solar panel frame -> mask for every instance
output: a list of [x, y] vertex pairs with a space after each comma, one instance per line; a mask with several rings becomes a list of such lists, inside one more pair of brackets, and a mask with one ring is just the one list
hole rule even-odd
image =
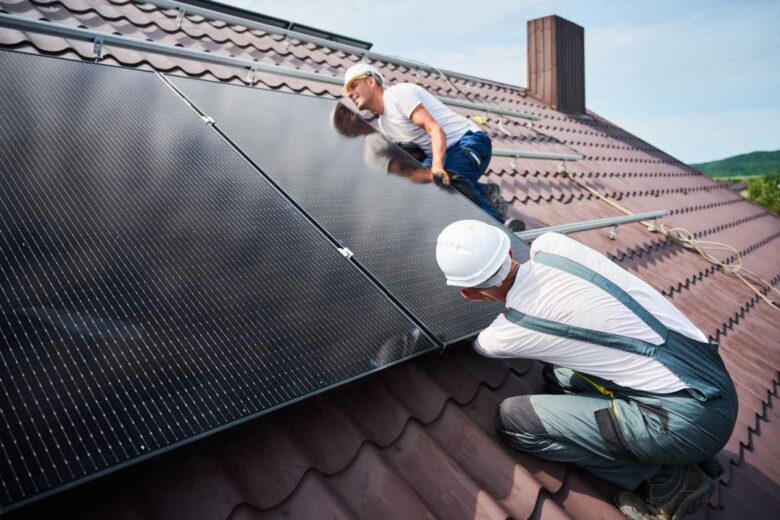
[[[334, 245], [217, 133], [207, 126], [153, 73], [3, 51], [0, 108], [5, 123], [0, 130], [0, 237], [3, 259], [0, 266], [0, 333], [4, 338], [0, 383], [3, 394], [0, 448], [4, 455], [0, 468], [0, 504], [8, 511], [366, 375], [438, 347], [377, 285], [337, 252]], [[247, 344], [253, 325], [246, 317], [267, 318], [275, 309], [259, 308], [268, 301], [285, 308], [285, 317], [309, 325], [297, 335], [265, 325], [275, 340], [300, 341], [310, 350], [285, 354], [308, 360], [326, 355], [317, 342], [332, 340], [338, 325], [311, 322], [309, 308], [290, 304], [291, 292], [275, 278], [290, 270], [308, 274], [312, 259], [291, 257], [286, 249], [268, 242], [293, 234], [311, 246], [316, 269], [331, 290], [326, 311], [337, 317], [370, 313], [372, 323], [351, 323], [356, 333], [331, 348], [363, 349], [364, 359], [342, 358], [344, 365], [311, 375], [300, 361], [291, 375], [315, 379], [286, 381], [287, 389], [271, 386], [277, 397], [253, 393], [259, 368], [279, 362], [273, 354], [251, 358], [261, 344]], [[259, 257], [261, 245], [280, 257], [263, 275], [278, 285], [257, 305], [251, 259]], [[143, 344], [146, 335], [163, 335], [178, 325], [193, 333], [155, 346], [168, 349], [159, 358]], [[215, 287], [227, 279], [232, 293], [250, 300], [218, 299], [202, 286]], [[243, 341], [239, 350], [228, 350], [226, 340], [213, 341], [226, 325]], [[271, 232], [262, 233], [251, 218], [237, 219], [235, 215], [279, 217]], [[212, 316], [205, 300], [219, 311], [247, 309], [247, 315]], [[186, 190], [189, 175], [202, 182], [197, 191]], [[146, 367], [150, 372], [118, 374], [129, 367]], [[111, 221], [118, 208], [125, 210], [126, 221]], [[143, 304], [179, 315], [144, 310]], [[314, 291], [300, 296], [318, 300]], [[209, 372], [223, 381], [204, 379]], [[183, 152], [178, 155], [158, 153], [162, 150]], [[268, 399], [257, 412], [257, 400]], [[144, 203], [133, 207], [134, 196]], [[217, 404], [214, 394], [227, 400]]]

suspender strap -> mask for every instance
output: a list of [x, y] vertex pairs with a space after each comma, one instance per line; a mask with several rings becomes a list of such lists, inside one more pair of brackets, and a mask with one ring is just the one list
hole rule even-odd
[[654, 358], [656, 346], [634, 338], [582, 328], [528, 315], [512, 308], [506, 308], [505, 315], [508, 320], [522, 327], [538, 332], [600, 345]]
[[544, 252], [539, 252], [534, 257], [534, 261], [568, 273], [594, 285], [605, 291], [633, 312], [642, 321], [665, 341], [667, 336], [668, 329], [654, 315], [648, 311], [623, 289], [605, 277], [578, 263], [562, 256]]

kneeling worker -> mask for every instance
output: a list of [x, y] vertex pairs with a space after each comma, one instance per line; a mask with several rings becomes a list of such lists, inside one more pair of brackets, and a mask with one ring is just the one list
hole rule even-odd
[[[492, 156], [491, 138], [469, 119], [454, 112], [426, 90], [414, 83], [401, 83], [385, 89], [383, 76], [373, 66], [363, 63], [359, 63], [349, 68], [345, 74], [343, 94], [350, 98], [359, 110], [368, 110], [377, 115], [380, 129], [391, 141], [416, 144], [425, 154], [422, 165], [431, 169], [430, 180], [447, 186], [452, 182], [453, 186], [502, 223], [506, 217], [507, 203], [501, 198], [499, 186], [492, 183], [486, 184], [477, 182], [486, 171]], [[512, 228], [521, 225], [512, 219], [506, 224]]]
[[547, 459], [571, 463], [625, 490], [618, 493], [616, 504], [631, 519], [681, 518], [706, 503], [721, 468], [714, 456], [730, 438], [737, 416], [737, 395], [715, 345], [661, 294], [599, 253], [567, 237], [549, 232], [533, 242], [530, 260], [520, 266], [512, 257], [506, 232], [482, 222], [465, 220], [453, 223], [443, 230], [437, 241], [436, 257], [449, 285], [461, 287], [461, 296], [470, 300], [506, 301], [506, 311], [479, 335], [474, 347], [485, 356], [531, 358], [544, 362], [543, 374], [550, 394], [512, 397], [502, 403], [496, 420], [499, 437], [511, 447]]

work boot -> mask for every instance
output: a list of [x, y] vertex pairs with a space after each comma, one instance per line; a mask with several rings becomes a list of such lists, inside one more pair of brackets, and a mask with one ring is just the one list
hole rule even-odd
[[631, 520], [655, 520], [657, 517], [649, 510], [645, 501], [636, 491], [619, 491], [615, 498], [615, 504], [622, 514], [627, 518]]
[[725, 473], [725, 469], [716, 457], [712, 457], [702, 462], [698, 463], [698, 467], [705, 473], [714, 481], [716, 481]]
[[501, 196], [500, 188], [497, 184], [490, 182], [484, 183], [483, 194], [491, 206], [497, 213], [503, 217], [508, 210], [508, 204]]
[[686, 466], [664, 466], [659, 474], [650, 479], [644, 484], [642, 492], [621, 491], [616, 497], [616, 504], [621, 512], [628, 518], [632, 520], [678, 520], [697, 510], [707, 502], [714, 487], [714, 483], [696, 464]]
[[526, 229], [526, 225], [522, 220], [515, 218], [508, 218], [504, 223], [504, 227], [513, 233], [521, 232]]

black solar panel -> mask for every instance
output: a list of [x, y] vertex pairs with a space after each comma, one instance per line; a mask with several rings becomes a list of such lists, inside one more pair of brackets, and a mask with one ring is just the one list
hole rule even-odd
[[[273, 92], [258, 89], [176, 77], [170, 80], [205, 114], [216, 120], [216, 126], [333, 236], [355, 254], [355, 258], [438, 338], [447, 344], [472, 335], [487, 326], [503, 309], [503, 305], [469, 302], [461, 298], [456, 289], [447, 286], [435, 260], [435, 241], [442, 229], [453, 221], [468, 218], [496, 224], [486, 213], [453, 189], [415, 182], [422, 173], [420, 165], [361, 120], [345, 121], [351, 112], [336, 102], [326, 99]], [[528, 246], [511, 236], [516, 257], [524, 261], [528, 255]], [[340, 122], [338, 131], [334, 122], [338, 116]]]
[[241, 155], [155, 74], [0, 51], [0, 379], [0, 506], [14, 507], [63, 487], [172, 447], [434, 347], [391, 301]]

